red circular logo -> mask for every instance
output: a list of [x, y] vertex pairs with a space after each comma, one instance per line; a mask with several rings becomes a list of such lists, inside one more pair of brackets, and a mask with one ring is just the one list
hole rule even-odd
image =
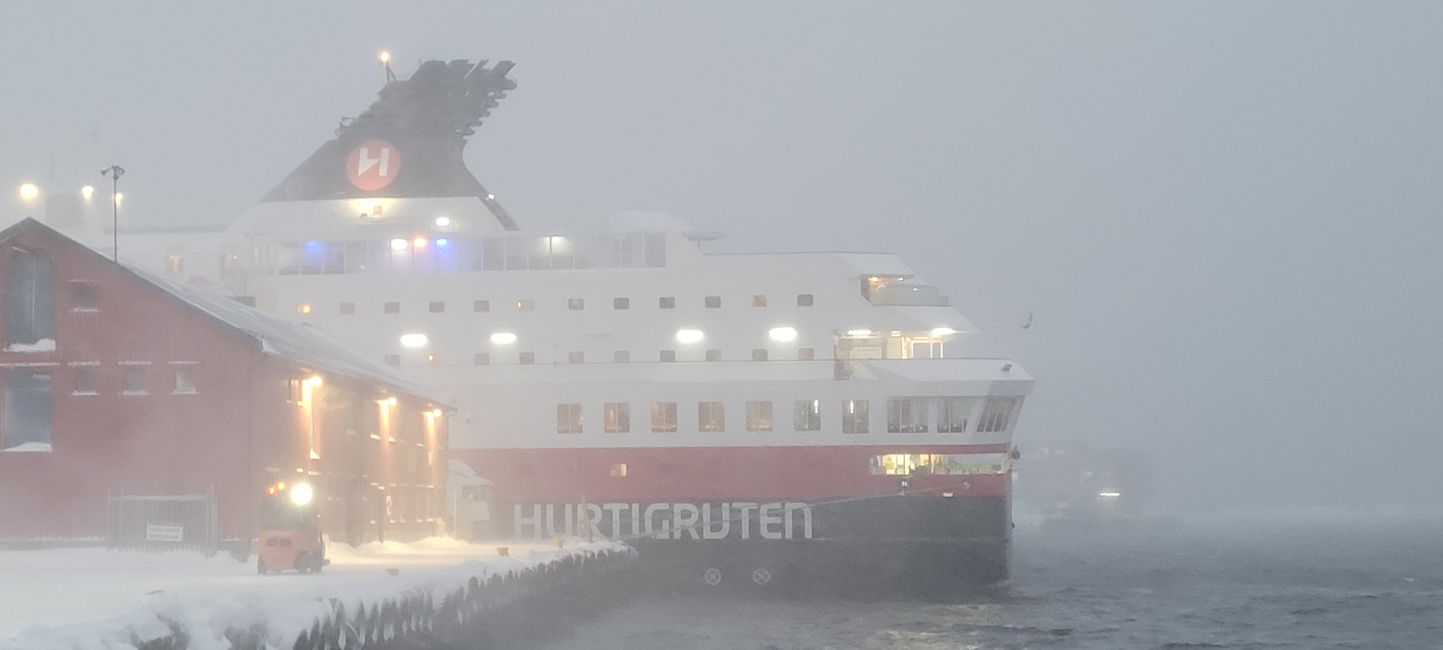
[[351, 184], [360, 190], [370, 192], [386, 188], [400, 172], [401, 162], [399, 151], [388, 142], [383, 140], [369, 140], [358, 145], [350, 152], [346, 164], [346, 173]]

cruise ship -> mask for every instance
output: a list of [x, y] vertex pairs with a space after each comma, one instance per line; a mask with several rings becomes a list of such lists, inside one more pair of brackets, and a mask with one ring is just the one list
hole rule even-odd
[[[923, 585], [929, 590], [1006, 579], [1009, 553], [1012, 435], [1033, 380], [1011, 359], [976, 356], [973, 324], [895, 255], [879, 252], [721, 253], [718, 232], [698, 230], [667, 214], [616, 211], [583, 232], [528, 231], [467, 168], [462, 154], [468, 138], [515, 85], [511, 62], [425, 61], [407, 79], [391, 75], [377, 98], [227, 228], [122, 232], [121, 255], [180, 281], [207, 285], [266, 311], [317, 327], [449, 396], [458, 409], [449, 419], [451, 462], [490, 489], [488, 520], [453, 515], [454, 533], [512, 538], [599, 536], [628, 540], [647, 556], [697, 584], [767, 590], [826, 583], [837, 589]], [[446, 501], [440, 487], [387, 486], [402, 513], [408, 500]]]

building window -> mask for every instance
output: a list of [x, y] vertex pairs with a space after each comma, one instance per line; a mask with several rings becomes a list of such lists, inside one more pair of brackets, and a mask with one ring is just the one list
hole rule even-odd
[[629, 403], [604, 403], [604, 430], [608, 433], [628, 433], [630, 429], [630, 414]]
[[798, 348], [798, 359], [806, 361], [815, 359], [815, 352], [814, 348], [808, 347]]
[[715, 361], [720, 361], [722, 357], [722, 351], [719, 349], [708, 349], [705, 353], [705, 359], [710, 362]]
[[535, 307], [534, 299], [528, 298], [524, 298], [517, 301], [517, 308], [519, 311], [528, 312], [534, 311]]
[[302, 303], [297, 305], [296, 309], [297, 315], [308, 315], [312, 312], [312, 307], [310, 303]]
[[582, 416], [582, 405], [578, 403], [565, 403], [557, 405], [556, 411], [557, 417], [557, 433], [568, 434], [582, 433], [583, 429]]
[[392, 301], [384, 302], [383, 312], [389, 314], [395, 314], [400, 312], [399, 302]]
[[178, 279], [183, 277], [184, 271], [184, 256], [177, 254], [169, 254], [166, 258], [166, 272], [168, 276]]
[[937, 424], [937, 433], [962, 433], [966, 431], [970, 410], [968, 401], [963, 398], [945, 398], [938, 401]]
[[71, 283], [72, 295], [72, 311], [98, 311], [98, 294], [95, 285], [90, 282], [76, 281]]
[[88, 364], [71, 366], [72, 394], [77, 395], [93, 395], [98, 394], [96, 380], [97, 364]]
[[766, 361], [768, 358], [768, 350], [763, 348], [758, 348], [752, 350], [752, 361]]
[[12, 247], [4, 301], [5, 337], [7, 346], [33, 345], [47, 339], [54, 340], [54, 319], [55, 299], [53, 285], [53, 271], [49, 258], [40, 253]]
[[927, 401], [920, 398], [899, 398], [888, 400], [888, 433], [928, 433], [927, 416]]
[[773, 431], [773, 410], [771, 401], [747, 401], [746, 406], [747, 431]]
[[794, 431], [819, 431], [821, 427], [820, 402], [816, 400], [799, 400], [794, 403]]
[[53, 407], [51, 376], [14, 368], [6, 370], [3, 416], [0, 420], [0, 450], [16, 452], [26, 451], [41, 452], [51, 452]]
[[489, 300], [473, 300], [473, 312], [489, 312], [490, 308]]
[[304, 400], [301, 380], [296, 378], [292, 378], [287, 381], [286, 390], [286, 402], [293, 404], [299, 404]]
[[651, 407], [651, 430], [656, 433], [677, 431], [677, 406], [675, 402], [654, 402]]
[[664, 296], [659, 298], [658, 305], [660, 309], [674, 309], [676, 304], [674, 296]]
[[764, 294], [757, 294], [752, 296], [751, 305], [757, 308], [763, 308], [767, 306], [767, 296]]
[[126, 364], [121, 366], [122, 380], [122, 394], [131, 395], [143, 395], [148, 393], [147, 378], [147, 366], [137, 364]]
[[386, 364], [393, 366], [400, 366], [400, 359], [399, 355], [395, 354], [387, 354], [384, 358]]
[[491, 360], [489, 353], [483, 352], [473, 353], [473, 365], [489, 365]]
[[428, 309], [430, 313], [445, 313], [445, 305], [444, 301], [430, 301], [428, 305]]
[[609, 472], [609, 476], [613, 478], [625, 478], [628, 474], [628, 468], [626, 463], [615, 463], [610, 466]]
[[660, 361], [665, 362], [676, 362], [676, 350], [660, 350]]
[[194, 394], [198, 393], [196, 379], [195, 364], [182, 364], [174, 367], [174, 383], [173, 394]]
[[613, 356], [613, 361], [616, 363], [629, 363], [631, 359], [630, 351], [625, 350], [615, 350]]
[[621, 297], [613, 298], [613, 308], [616, 310], [624, 310], [629, 309], [629, 298]]
[[976, 431], [980, 433], [1002, 432], [1009, 429], [1014, 411], [1019, 400], [1015, 398], [988, 398], [984, 403], [982, 414]]
[[813, 294], [798, 294], [797, 299], [797, 305], [799, 306], [808, 307], [813, 306], [814, 302]]
[[716, 309], [721, 307], [722, 302], [720, 296], [716, 296], [705, 296], [704, 301], [705, 307], [711, 309]]
[[843, 433], [869, 433], [869, 408], [867, 400], [857, 400], [853, 399], [843, 401]]
[[698, 429], [702, 432], [725, 432], [725, 412], [724, 403], [719, 401], [707, 401], [698, 403]]
[[522, 365], [530, 365], [535, 363], [535, 354], [532, 352], [521, 352], [519, 355], [519, 363]]
[[585, 362], [584, 351], [570, 351], [568, 354], [568, 362], [574, 364], [580, 364]]
[[570, 298], [568, 301], [568, 309], [573, 311], [578, 310], [584, 310], [584, 298]]
[[339, 306], [339, 311], [341, 315], [354, 315], [356, 311], [356, 306], [354, 302], [342, 302]]

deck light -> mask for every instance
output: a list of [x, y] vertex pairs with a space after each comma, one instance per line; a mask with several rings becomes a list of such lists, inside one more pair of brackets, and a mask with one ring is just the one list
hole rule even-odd
[[677, 341], [683, 344], [693, 344], [701, 342], [705, 337], [705, 333], [698, 329], [681, 329], [676, 332], [675, 337]]
[[399, 339], [402, 346], [414, 349], [420, 348], [426, 346], [428, 342], [428, 337], [424, 333], [414, 332], [403, 334]]
[[499, 331], [491, 334], [490, 339], [491, 343], [497, 345], [509, 345], [514, 344], [517, 340], [517, 336], [515, 333], [504, 331]]
[[770, 339], [777, 342], [790, 342], [795, 340], [798, 334], [795, 328], [788, 326], [771, 328], [768, 333]]
[[956, 329], [949, 327], [938, 327], [931, 330], [931, 335], [935, 337], [948, 336], [958, 333]]
[[1113, 490], [1109, 490], [1107, 491], [1102, 491], [1098, 493], [1098, 497], [1109, 498], [1117, 498], [1121, 496], [1120, 492]]
[[851, 329], [846, 332], [847, 337], [869, 337], [873, 335], [872, 329]]
[[493, 193], [488, 193], [486, 197], [488, 201], [493, 201], [496, 199], [496, 195]]
[[402, 238], [391, 239], [390, 246], [393, 251], [404, 251], [408, 246], [408, 242]]
[[451, 219], [446, 216], [439, 216], [434, 220], [435, 226], [444, 228], [451, 225]]

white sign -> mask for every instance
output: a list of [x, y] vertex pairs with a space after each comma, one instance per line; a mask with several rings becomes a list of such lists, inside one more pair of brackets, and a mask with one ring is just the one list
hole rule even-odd
[[513, 534], [518, 538], [537, 538], [561, 534], [570, 535], [583, 534], [588, 525], [594, 535], [615, 538], [644, 536], [665, 539], [721, 540], [729, 538], [752, 539], [812, 539], [812, 506], [801, 502], [725, 502], [721, 503], [615, 503], [514, 505]]
[[183, 541], [184, 531], [183, 526], [161, 525], [146, 525], [146, 540], [154, 542], [167, 542], [178, 543]]

